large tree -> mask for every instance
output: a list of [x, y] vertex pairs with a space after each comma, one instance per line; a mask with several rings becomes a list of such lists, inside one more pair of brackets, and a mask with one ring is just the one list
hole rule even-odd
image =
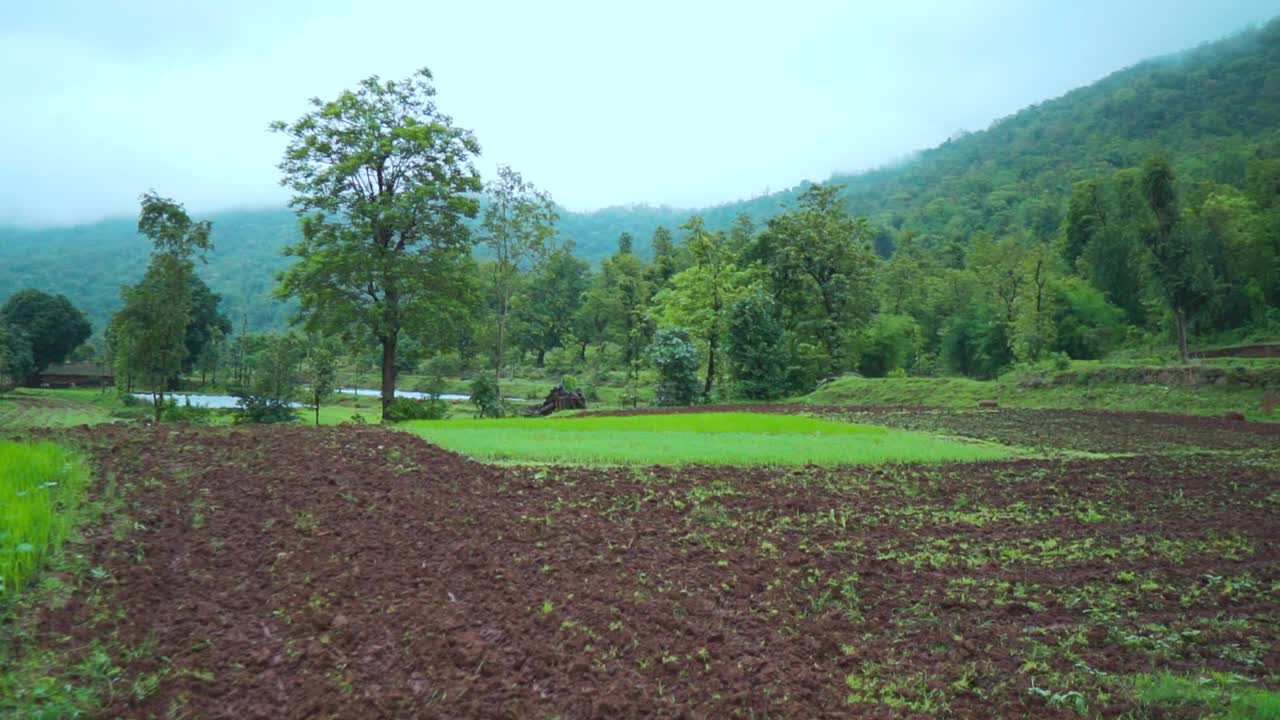
[[1179, 200], [1172, 168], [1164, 156], [1153, 156], [1144, 163], [1141, 182], [1142, 194], [1151, 213], [1143, 239], [1151, 255], [1153, 274], [1174, 317], [1180, 359], [1184, 364], [1188, 359], [1187, 336], [1187, 316], [1208, 298], [1208, 287], [1212, 284], [1207, 265], [1195, 242], [1195, 236], [1180, 226]]
[[518, 314], [525, 329], [525, 346], [536, 354], [536, 367], [543, 368], [546, 352], [550, 349], [564, 346], [573, 331], [573, 321], [583, 301], [583, 294], [588, 288], [590, 267], [588, 263], [573, 256], [573, 244], [571, 240], [550, 253], [534, 270], [525, 291], [526, 300], [521, 303]]
[[298, 298], [300, 317], [310, 330], [330, 334], [349, 333], [354, 325], [381, 347], [381, 398], [384, 411], [394, 401], [397, 347], [402, 331], [460, 310], [470, 234], [462, 221], [477, 216], [481, 181], [472, 161], [481, 149], [471, 132], [454, 126], [451, 118], [437, 109], [431, 72], [424, 68], [403, 81], [383, 81], [374, 75], [330, 102], [312, 98], [312, 110], [293, 123], [276, 122], [272, 128], [289, 136], [288, 146], [280, 168], [285, 176], [283, 182], [295, 192], [290, 206], [301, 216], [302, 240], [285, 251], [298, 260], [282, 275], [278, 296]]
[[83, 312], [78, 309], [63, 295], [53, 295], [37, 290], [31, 289], [18, 292], [9, 297], [0, 309], [0, 324], [7, 324], [23, 333], [30, 347], [30, 361], [29, 373], [39, 373], [50, 365], [61, 362], [91, 336], [91, 327]]
[[25, 333], [19, 328], [0, 322], [0, 387], [5, 387], [16, 383], [31, 372], [33, 364], [31, 344]]
[[518, 274], [545, 256], [547, 243], [553, 235], [557, 214], [550, 196], [523, 179], [521, 174], [504, 165], [498, 167], [498, 178], [487, 185], [487, 203], [481, 225], [483, 243], [493, 255], [492, 274], [496, 321], [496, 336], [494, 358], [495, 392], [501, 397], [501, 382], [511, 311], [511, 300], [516, 288]]
[[866, 219], [851, 217], [839, 195], [841, 185], [810, 185], [800, 196], [797, 205], [770, 219], [765, 230], [748, 251], [746, 258], [760, 260], [770, 269], [776, 298], [789, 329], [811, 335], [822, 344], [826, 355], [826, 371], [834, 374], [844, 369], [848, 360], [844, 346], [845, 335], [863, 325], [876, 310], [871, 276], [877, 260], [869, 244], [873, 234]]
[[654, 296], [652, 313], [662, 328], [684, 328], [694, 336], [701, 350], [706, 352], [705, 372], [702, 393], [703, 401], [709, 401], [718, 372], [726, 328], [727, 308], [737, 300], [747, 282], [745, 274], [738, 271], [734, 264], [728, 241], [722, 233], [710, 233], [705, 228], [703, 218], [694, 215], [681, 228], [686, 231], [685, 244], [695, 264], [673, 276], [668, 287]]
[[153, 249], [148, 267], [142, 279], [136, 286], [122, 288], [123, 306], [111, 320], [116, 344], [114, 356], [117, 375], [149, 390], [152, 395], [155, 420], [159, 421], [163, 410], [165, 391], [187, 358], [187, 330], [190, 323], [194, 269], [193, 258], [202, 258], [211, 247], [211, 224], [207, 221], [193, 222], [180, 204], [151, 192], [142, 196], [138, 231], [153, 241]]

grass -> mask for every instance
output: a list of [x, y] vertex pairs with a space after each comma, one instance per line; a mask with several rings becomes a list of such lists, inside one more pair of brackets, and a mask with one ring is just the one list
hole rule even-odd
[[1257, 421], [1280, 420], [1275, 414], [1266, 415], [1259, 408], [1264, 392], [1261, 388], [1224, 385], [1202, 387], [1112, 383], [1046, 385], [1042, 387], [1021, 387], [1016, 377], [1006, 376], [991, 382], [957, 377], [927, 378], [875, 378], [845, 377], [828, 384], [800, 399], [804, 402], [819, 405], [919, 406], [972, 409], [982, 400], [993, 400], [1007, 407], [1064, 409], [1071, 408], [1122, 411], [1146, 411], [1206, 415], [1221, 415], [1227, 412], [1242, 412], [1247, 419]]
[[0, 444], [0, 535], [0, 597], [14, 593], [41, 565], [44, 560], [59, 549], [66, 538], [75, 515], [74, 509], [82, 500], [89, 476], [81, 457], [75, 452], [51, 443], [25, 444], [4, 442]]
[[463, 419], [409, 422], [400, 426], [436, 444], [486, 461], [543, 462], [594, 465], [710, 464], [721, 465], [857, 465], [916, 462], [928, 463], [998, 459], [1013, 454], [1009, 447], [963, 442], [920, 433], [796, 416], [727, 412], [717, 413], [656, 414], [622, 417], [513, 418], [492, 420]]
[[114, 420], [113, 411], [123, 407], [115, 398], [115, 394], [88, 389], [72, 390], [22, 389], [0, 395], [0, 428], [61, 427], [97, 424]]
[[1164, 672], [1158, 674], [1138, 676], [1134, 687], [1137, 698], [1148, 705], [1196, 708], [1198, 717], [1232, 720], [1280, 720], [1280, 692], [1250, 686], [1248, 680], [1237, 675], [1214, 673], [1207, 677], [1188, 677]]

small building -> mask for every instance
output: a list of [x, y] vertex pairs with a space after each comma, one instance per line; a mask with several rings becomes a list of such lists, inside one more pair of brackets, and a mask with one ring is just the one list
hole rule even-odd
[[96, 387], [113, 384], [114, 378], [111, 368], [94, 363], [86, 362], [72, 362], [59, 365], [54, 365], [47, 368], [42, 372], [35, 376], [34, 381], [27, 383], [34, 387], [61, 388]]

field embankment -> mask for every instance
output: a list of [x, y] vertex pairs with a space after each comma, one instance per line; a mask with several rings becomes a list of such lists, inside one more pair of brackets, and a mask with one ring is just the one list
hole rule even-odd
[[994, 401], [1006, 407], [1138, 411], [1207, 415], [1240, 413], [1252, 421], [1280, 421], [1274, 398], [1280, 397], [1280, 367], [1180, 367], [1165, 368], [1107, 366], [1055, 372], [1015, 373], [990, 381], [951, 377], [862, 378], [846, 377], [830, 382], [800, 400], [813, 405], [908, 406], [962, 409], [976, 407], [980, 401]]

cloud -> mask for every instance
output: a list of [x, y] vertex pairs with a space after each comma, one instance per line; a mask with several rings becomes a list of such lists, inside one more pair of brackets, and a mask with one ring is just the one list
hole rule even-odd
[[0, 221], [32, 223], [73, 222], [134, 212], [138, 194], [150, 188], [183, 201], [194, 211], [284, 203], [276, 167], [284, 140], [266, 131], [269, 121], [295, 119], [312, 96], [331, 97], [370, 74], [399, 78], [424, 65], [436, 72], [440, 107], [476, 133], [484, 149], [481, 171], [508, 162], [572, 210], [638, 202], [692, 206], [712, 204], [884, 163], [1096, 79], [1143, 58], [1212, 40], [1280, 12], [1280, 0], [1211, 4], [1194, 0], [1052, 3], [1014, 1], [768, 2], [527, 3], [519, 2], [428, 3], [276, 2], [239, 0], [181, 3], [136, 0], [128, 3], [57, 2], [11, 10], [0, 30], [0, 96], [11, 111], [0, 116]]

